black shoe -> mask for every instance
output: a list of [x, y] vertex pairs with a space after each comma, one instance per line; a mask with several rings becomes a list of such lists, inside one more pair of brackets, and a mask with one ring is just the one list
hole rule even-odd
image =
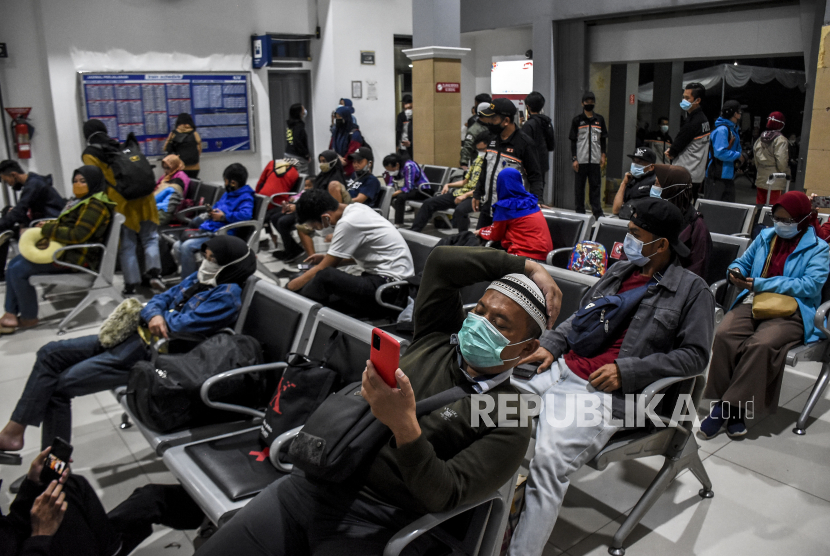
[[305, 253], [301, 250], [297, 251], [276, 250], [272, 252], [272, 256], [278, 260], [285, 262], [290, 262], [297, 259], [297, 258]]
[[134, 284], [125, 284], [124, 288], [121, 293], [126, 296], [127, 295], [131, 295], [135, 294], [136, 290], [136, 285]]

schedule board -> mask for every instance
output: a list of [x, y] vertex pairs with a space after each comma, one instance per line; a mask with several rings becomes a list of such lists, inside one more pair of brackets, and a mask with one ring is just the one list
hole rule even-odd
[[164, 144], [180, 113], [186, 112], [192, 115], [202, 142], [202, 153], [254, 150], [250, 95], [250, 82], [248, 73], [80, 73], [84, 119], [97, 118], [106, 124], [110, 136], [124, 141], [130, 132], [134, 132], [145, 155], [149, 157], [164, 156]]

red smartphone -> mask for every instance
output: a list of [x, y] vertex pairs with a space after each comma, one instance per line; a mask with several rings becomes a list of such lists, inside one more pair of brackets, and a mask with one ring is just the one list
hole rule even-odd
[[389, 386], [393, 388], [397, 388], [397, 381], [395, 375], [396, 370], [399, 368], [400, 352], [400, 343], [390, 335], [384, 331], [378, 328], [374, 328], [372, 332], [372, 339], [370, 356], [370, 360], [378, 373]]

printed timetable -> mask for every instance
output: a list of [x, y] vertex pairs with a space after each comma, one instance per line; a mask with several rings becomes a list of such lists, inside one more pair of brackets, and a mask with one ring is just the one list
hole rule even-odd
[[177, 116], [184, 111], [192, 115], [202, 140], [202, 153], [209, 153], [246, 150], [253, 150], [249, 75], [245, 73], [218, 74], [158, 73], [81, 73], [84, 119], [97, 118], [106, 124], [110, 136], [124, 141], [131, 132], [135, 134], [145, 155], [149, 157], [165, 156], [164, 145], [170, 132], [174, 129]]

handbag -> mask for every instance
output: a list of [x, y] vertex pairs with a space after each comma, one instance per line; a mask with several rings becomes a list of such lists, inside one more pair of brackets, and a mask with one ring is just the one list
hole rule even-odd
[[[318, 409], [311, 415], [303, 428], [290, 445], [288, 454], [291, 462], [308, 476], [335, 483], [341, 483], [360, 472], [368, 471], [370, 462], [392, 435], [387, 426], [373, 416], [369, 404], [360, 394], [362, 382], [355, 382], [328, 397]], [[465, 383], [416, 402], [416, 416], [420, 417], [474, 393], [473, 384]]]
[[[770, 292], [763, 292], [754, 294], [752, 302], [752, 315], [755, 320], [763, 320], [775, 318], [785, 318], [793, 315], [798, 308], [798, 305], [794, 297], [782, 294]], [[773, 239], [768, 256], [760, 277], [766, 277], [771, 260], [777, 238]]]

